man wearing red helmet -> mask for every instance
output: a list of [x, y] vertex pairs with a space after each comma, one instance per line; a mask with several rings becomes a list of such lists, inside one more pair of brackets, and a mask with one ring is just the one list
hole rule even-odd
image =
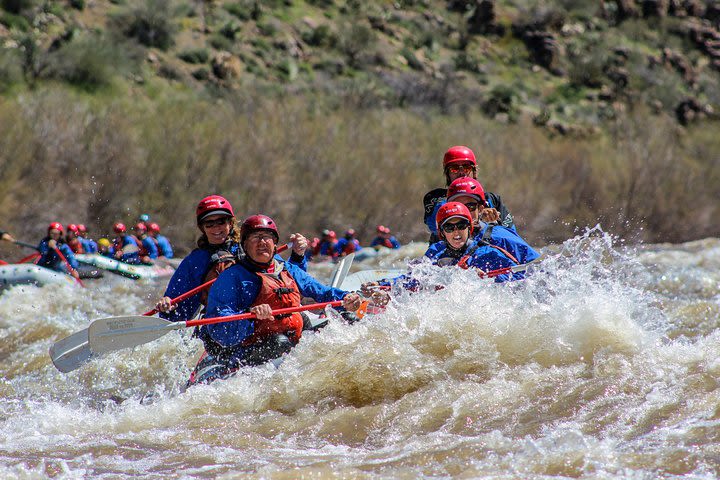
[[[452, 146], [446, 152], [443, 159], [443, 167], [447, 186], [457, 178], [468, 176], [473, 178], [477, 177], [476, 171], [477, 163], [475, 155], [471, 149], [465, 146]], [[438, 240], [435, 219], [439, 207], [446, 201], [447, 187], [433, 189], [425, 195], [423, 200], [424, 214], [424, 221], [431, 233], [429, 242], [432, 244]], [[513, 217], [502, 202], [500, 196], [490, 192], [486, 192], [486, 215], [493, 215], [497, 217], [490, 222], [497, 222], [506, 227], [515, 229]]]
[[40, 266], [70, 274], [76, 278], [80, 278], [77, 272], [78, 263], [72, 251], [63, 238], [63, 226], [58, 222], [52, 222], [48, 227], [47, 232], [47, 236], [42, 239], [37, 249], [41, 255], [36, 264]]
[[246, 254], [237, 263], [223, 272], [211, 288], [208, 301], [208, 316], [229, 316], [248, 311], [256, 314], [257, 319], [235, 321], [203, 326], [200, 330], [208, 356], [198, 364], [191, 383], [207, 382], [227, 376], [242, 366], [258, 365], [280, 357], [298, 343], [302, 335], [303, 317], [298, 313], [274, 317], [271, 313], [273, 309], [299, 306], [302, 298], [307, 297], [320, 301], [343, 300], [345, 309], [356, 310], [360, 305], [360, 297], [356, 294], [323, 285], [297, 266], [276, 256], [276, 250], [279, 239], [278, 229], [273, 219], [264, 215], [252, 215], [244, 221], [241, 230], [241, 244]]
[[355, 237], [356, 233], [354, 229], [350, 228], [345, 233], [343, 237], [337, 243], [335, 247], [336, 256], [342, 257], [351, 253], [363, 250], [359, 242]]

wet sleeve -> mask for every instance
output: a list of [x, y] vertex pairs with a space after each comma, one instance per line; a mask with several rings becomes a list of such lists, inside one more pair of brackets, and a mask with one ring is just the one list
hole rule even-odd
[[[244, 275], [237, 269], [241, 267], [234, 266], [221, 273], [217, 280], [210, 289], [208, 301], [208, 317], [219, 317], [235, 315], [246, 312], [252, 304], [259, 291], [259, 280], [248, 277], [255, 274]], [[205, 330], [212, 339], [223, 347], [229, 347], [239, 344], [252, 334], [254, 330], [254, 322], [250, 320], [237, 320], [206, 325]]]

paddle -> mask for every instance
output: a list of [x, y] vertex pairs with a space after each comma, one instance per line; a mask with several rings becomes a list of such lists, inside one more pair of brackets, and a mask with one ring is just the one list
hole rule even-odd
[[79, 273], [73, 268], [67, 259], [57, 247], [52, 248], [58, 256], [62, 259], [66, 266], [68, 270], [76, 280], [79, 285], [84, 288], [85, 286], [79, 277]]
[[333, 288], [339, 288], [343, 282], [347, 275], [355, 257], [355, 253], [354, 252], [342, 258], [339, 262], [333, 273], [330, 285]]
[[12, 240], [11, 242], [19, 246], [20, 246], [36, 250], [38, 250], [38, 248], [36, 245], [32, 245], [32, 244], [17, 240]]
[[[106, 353], [145, 344], [161, 337], [171, 331], [198, 326], [233, 321], [255, 318], [255, 313], [246, 313], [230, 316], [205, 318], [187, 321], [171, 322], [160, 318], [139, 316], [113, 317], [96, 320], [88, 326], [88, 338], [90, 349], [93, 353]], [[272, 316], [323, 308], [327, 306], [342, 306], [342, 300], [327, 302], [277, 309], [272, 311]]]
[[[66, 373], [73, 371], [90, 359], [93, 353], [90, 348], [88, 340], [88, 327], [54, 343], [51, 347], [49, 353], [54, 366], [61, 372]], [[181, 302], [189, 298], [212, 285], [218, 277], [202, 284], [175, 298], [170, 301], [171, 305]], [[277, 250], [278, 254], [292, 247], [292, 242], [279, 246]], [[158, 312], [155, 308], [143, 314], [145, 316], [149, 316]]]

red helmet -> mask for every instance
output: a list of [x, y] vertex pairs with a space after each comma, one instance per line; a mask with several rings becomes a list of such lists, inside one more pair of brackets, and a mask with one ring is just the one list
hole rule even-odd
[[118, 234], [127, 232], [126, 231], [126, 228], [124, 224], [119, 222], [113, 225], [113, 231]]
[[267, 230], [274, 233], [276, 243], [279, 239], [279, 235], [276, 224], [272, 218], [261, 214], [257, 214], [246, 218], [242, 224], [241, 229], [241, 242], [243, 242], [249, 234], [257, 230]]
[[224, 215], [234, 217], [234, 211], [229, 201], [220, 195], [211, 195], [202, 199], [199, 203], [196, 209], [196, 215], [198, 226], [204, 218], [213, 215]]
[[453, 218], [462, 218], [466, 220], [470, 223], [470, 230], [469, 234], [471, 237], [473, 230], [473, 221], [469, 210], [463, 203], [457, 202], [447, 202], [441, 206], [436, 215], [436, 224], [439, 236], [442, 234], [441, 227], [447, 221]]
[[453, 201], [457, 197], [465, 195], [473, 197], [485, 204], [486, 200], [483, 188], [479, 181], [470, 177], [460, 177], [455, 180], [449, 185], [447, 193], [447, 201]]
[[77, 227], [79, 232], [82, 233], [86, 233], [87, 231], [87, 229], [85, 225], [83, 224], [78, 224]]
[[139, 222], [134, 226], [134, 230], [139, 233], [145, 233], [147, 230], [147, 228], [145, 224], [141, 222]]
[[356, 233], [354, 229], [351, 228], [345, 231], [344, 236], [350, 238], [350, 237], [354, 237]]
[[148, 226], [149, 231], [155, 233], [160, 233], [160, 227], [157, 223], [153, 222]]
[[61, 223], [57, 222], [53, 222], [49, 224], [48, 228], [48, 232], [53, 229], [56, 230], [60, 231], [60, 233], [63, 233], [63, 227]]
[[67, 230], [68, 232], [72, 232], [77, 235], [79, 231], [79, 229], [77, 225], [72, 223], [67, 225]]
[[376, 231], [379, 233], [384, 233], [386, 227], [382, 226], [384, 225], [379, 225], [376, 227]]
[[443, 168], [446, 169], [450, 165], [454, 164], [471, 163], [475, 168], [477, 164], [475, 156], [473, 152], [470, 148], [463, 146], [453, 146], [448, 149], [445, 154], [443, 160]]

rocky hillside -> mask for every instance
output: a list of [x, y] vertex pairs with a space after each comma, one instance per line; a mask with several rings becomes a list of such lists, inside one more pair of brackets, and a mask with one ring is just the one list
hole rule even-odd
[[149, 95], [158, 85], [191, 89], [214, 95], [251, 88], [268, 95], [319, 93], [321, 98], [340, 98], [362, 107], [389, 106], [432, 108], [449, 113], [480, 111], [501, 121], [513, 122], [524, 115], [537, 125], [560, 134], [588, 134], [617, 116], [619, 112], [645, 104], [651, 112], [665, 112], [684, 125], [712, 116], [720, 104], [720, 2], [692, 0], [403, 0], [393, 2], [360, 0], [0, 0], [0, 90], [8, 94], [46, 82], [62, 81], [89, 92], [113, 92], [121, 85]]

